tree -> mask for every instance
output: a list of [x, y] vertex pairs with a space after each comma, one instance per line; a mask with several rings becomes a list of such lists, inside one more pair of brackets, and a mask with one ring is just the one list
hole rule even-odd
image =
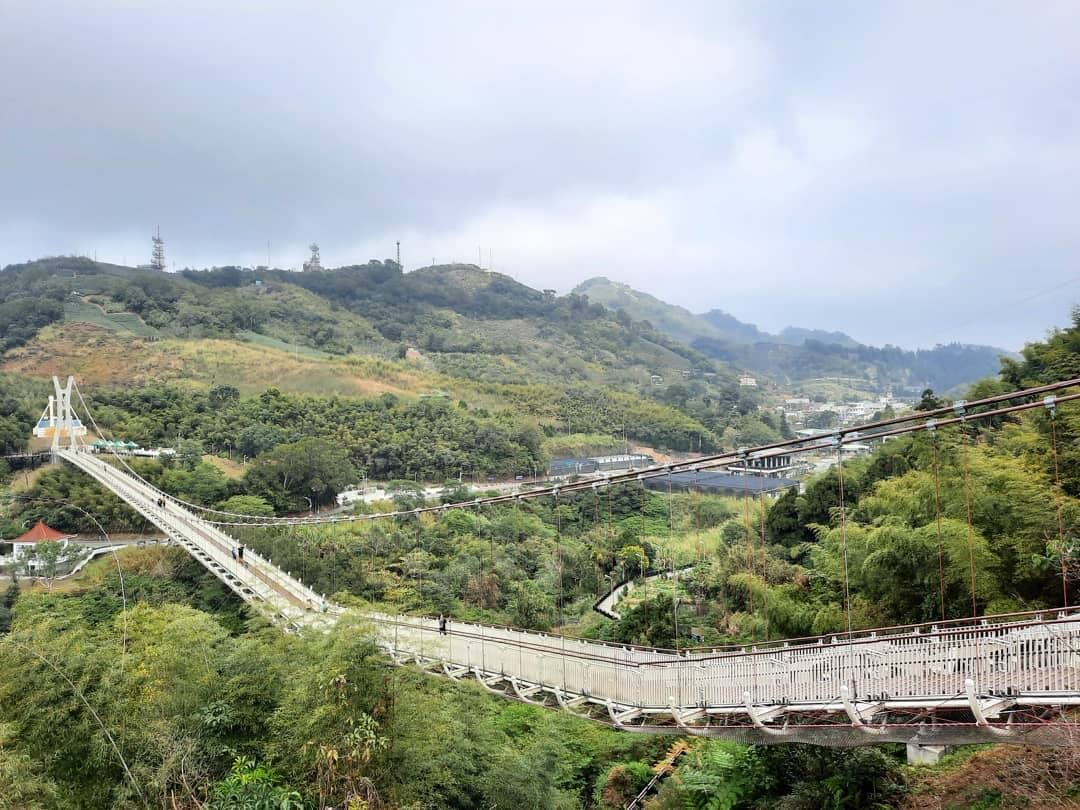
[[201, 442], [193, 439], [185, 439], [178, 442], [176, 457], [177, 461], [185, 468], [189, 471], [193, 471], [201, 462], [205, 451]]
[[208, 394], [208, 402], [214, 408], [220, 408], [238, 402], [240, 398], [240, 393], [238, 389], [230, 385], [220, 385], [211, 389]]
[[241, 430], [237, 437], [236, 450], [249, 458], [253, 458], [290, 439], [290, 434], [278, 425], [261, 423], [250, 424]]
[[513, 624], [518, 627], [526, 629], [547, 630], [554, 624], [556, 614], [554, 600], [535, 580], [527, 580], [516, 585], [508, 605]]
[[273, 507], [262, 497], [255, 495], [236, 495], [219, 502], [217, 508], [224, 511], [249, 516], [271, 516], [275, 513]]
[[295, 511], [306, 508], [310, 499], [312, 506], [320, 506], [334, 502], [337, 494], [356, 481], [359, 475], [350, 460], [347, 451], [338, 444], [322, 438], [306, 438], [294, 443], [281, 445], [259, 456], [244, 478], [245, 487], [250, 494], [260, 495], [281, 511]]
[[727, 741], [706, 740], [694, 751], [693, 759], [678, 769], [682, 789], [688, 807], [703, 810], [732, 810], [751, 793], [751, 769], [747, 760], [749, 749]]
[[769, 540], [789, 548], [813, 540], [813, 535], [799, 520], [798, 490], [793, 488], [785, 491], [783, 495], [769, 508], [766, 519]]
[[632, 576], [639, 574], [643, 576], [647, 570], [650, 563], [649, 559], [645, 550], [641, 545], [633, 544], [629, 544], [624, 546], [617, 552], [617, 559], [623, 570], [624, 576], [628, 574]]
[[933, 389], [927, 388], [922, 393], [921, 398], [915, 407], [915, 411], [931, 411], [939, 409], [945, 405], [945, 401], [935, 395]]
[[77, 560], [80, 555], [76, 547], [66, 541], [58, 541], [56, 542], [41, 542], [36, 544], [32, 555], [25, 560], [24, 564], [28, 573], [32, 572], [45, 581], [50, 591], [58, 574], [61, 562]]
[[835, 411], [829, 410], [822, 410], [807, 417], [805, 424], [807, 428], [818, 429], [827, 429], [836, 426], [839, 421], [839, 416]]

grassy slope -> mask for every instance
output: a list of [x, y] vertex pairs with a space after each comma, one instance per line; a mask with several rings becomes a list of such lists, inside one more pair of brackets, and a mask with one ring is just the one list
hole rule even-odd
[[937, 767], [910, 769], [911, 792], [902, 806], [906, 810], [940, 810], [944, 808], [1073, 808], [1080, 807], [1080, 790], [1076, 778], [1080, 762], [1080, 748], [1047, 748], [1023, 746], [966, 746], [949, 753]]
[[[242, 310], [245, 306], [258, 315], [248, 328], [240, 328], [235, 336], [252, 343], [321, 359], [355, 354], [387, 358], [398, 357], [404, 346], [418, 346], [434, 367], [450, 376], [486, 382], [523, 383], [595, 383], [632, 389], [647, 384], [653, 373], [673, 379], [696, 362], [656, 342], [660, 337], [584, 311], [567, 319], [565, 311], [540, 303], [541, 294], [500, 275], [468, 266], [428, 267], [382, 283], [367, 280], [363, 272], [334, 271], [335, 280], [354, 296], [351, 303], [340, 299], [328, 287], [322, 296], [299, 285], [311, 281], [296, 274], [278, 273], [262, 274], [256, 287], [256, 274], [243, 275], [237, 286], [213, 287], [176, 274], [153, 274], [98, 264], [105, 272], [76, 274], [64, 269], [58, 259], [35, 263], [51, 273], [50, 280], [79, 293], [65, 300], [65, 324], [93, 324], [118, 334], [154, 338], [184, 337], [191, 340], [216, 334], [191, 324], [200, 318], [192, 310]], [[133, 281], [150, 285], [158, 296], [167, 288], [179, 302], [175, 313], [151, 313], [145, 319], [127, 309], [122, 296]], [[376, 329], [372, 318], [393, 322], [401, 338], [390, 341]], [[63, 347], [50, 339], [45, 344]]]
[[[528, 383], [523, 380], [479, 381], [450, 376], [428, 369], [427, 364], [362, 356], [319, 356], [229, 339], [174, 339], [148, 340], [87, 323], [47, 326], [33, 341], [0, 357], [0, 372], [27, 378], [46, 379], [52, 375], [74, 374], [87, 392], [95, 386], [145, 386], [157, 383], [173, 383], [204, 389], [223, 384], [233, 385], [245, 394], [255, 394], [273, 386], [288, 393], [355, 396], [375, 396], [387, 393], [413, 398], [433, 392], [447, 392], [455, 399], [464, 399], [470, 406], [529, 413], [542, 422], [557, 418], [552, 408], [562, 387], [549, 383]], [[655, 405], [658, 413], [685, 420], [667, 406]]]
[[179, 339], [147, 340], [87, 323], [74, 323], [48, 327], [27, 345], [8, 352], [0, 362], [3, 371], [35, 377], [73, 374], [85, 384], [141, 386], [159, 382], [180, 382], [203, 388], [218, 384], [232, 384], [245, 393], [255, 393], [274, 385], [284, 391], [303, 393], [374, 395], [382, 393], [421, 393], [434, 385], [434, 379], [408, 369], [404, 365], [374, 358], [322, 358], [294, 354], [291, 350], [227, 339]]

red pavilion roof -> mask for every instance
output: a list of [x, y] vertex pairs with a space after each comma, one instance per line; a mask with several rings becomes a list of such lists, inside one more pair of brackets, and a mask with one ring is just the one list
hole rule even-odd
[[12, 542], [36, 542], [57, 541], [70, 536], [52, 528], [43, 522], [39, 520], [36, 525], [19, 537], [14, 539]]

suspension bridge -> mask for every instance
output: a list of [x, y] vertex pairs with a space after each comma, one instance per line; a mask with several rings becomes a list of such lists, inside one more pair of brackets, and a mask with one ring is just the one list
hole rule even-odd
[[474, 679], [489, 691], [509, 698], [568, 711], [633, 732], [717, 736], [749, 743], [806, 742], [820, 745], [852, 746], [894, 742], [933, 746], [992, 741], [1048, 745], [1077, 744], [1080, 727], [1069, 718], [1080, 703], [1080, 609], [1068, 606], [1068, 573], [1062, 548], [1063, 608], [1025, 613], [944, 620], [929, 624], [851, 631], [839, 634], [724, 648], [667, 650], [596, 641], [490, 625], [454, 621], [444, 630], [437, 619], [347, 610], [250, 550], [237, 560], [238, 541], [227, 533], [230, 527], [316, 524], [396, 518], [538, 498], [558, 499], [569, 494], [788, 453], [835, 450], [840, 471], [842, 520], [843, 445], [856, 439], [926, 432], [1041, 407], [1054, 418], [1060, 405], [1080, 398], [1063, 390], [1080, 385], [1079, 378], [846, 429], [818, 440], [790, 440], [606, 477], [465, 502], [375, 514], [257, 518], [187, 503], [150, 485], [119, 457], [107, 462], [81, 442], [88, 429], [76, 415], [72, 395], [78, 395], [86, 419], [101, 434], [71, 377], [64, 386], [54, 377], [55, 392], [34, 433], [52, 439], [52, 455], [88, 474], [155, 525], [243, 599], [289, 632], [323, 631], [348, 614], [367, 624], [395, 664], [414, 665], [453, 679]]

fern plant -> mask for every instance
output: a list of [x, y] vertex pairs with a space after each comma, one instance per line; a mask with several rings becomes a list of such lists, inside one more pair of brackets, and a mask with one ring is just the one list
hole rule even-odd
[[679, 776], [689, 810], [732, 810], [747, 795], [748, 789], [745, 773], [746, 749], [739, 745], [722, 741], [708, 741], [695, 750], [693, 760], [679, 768]]

